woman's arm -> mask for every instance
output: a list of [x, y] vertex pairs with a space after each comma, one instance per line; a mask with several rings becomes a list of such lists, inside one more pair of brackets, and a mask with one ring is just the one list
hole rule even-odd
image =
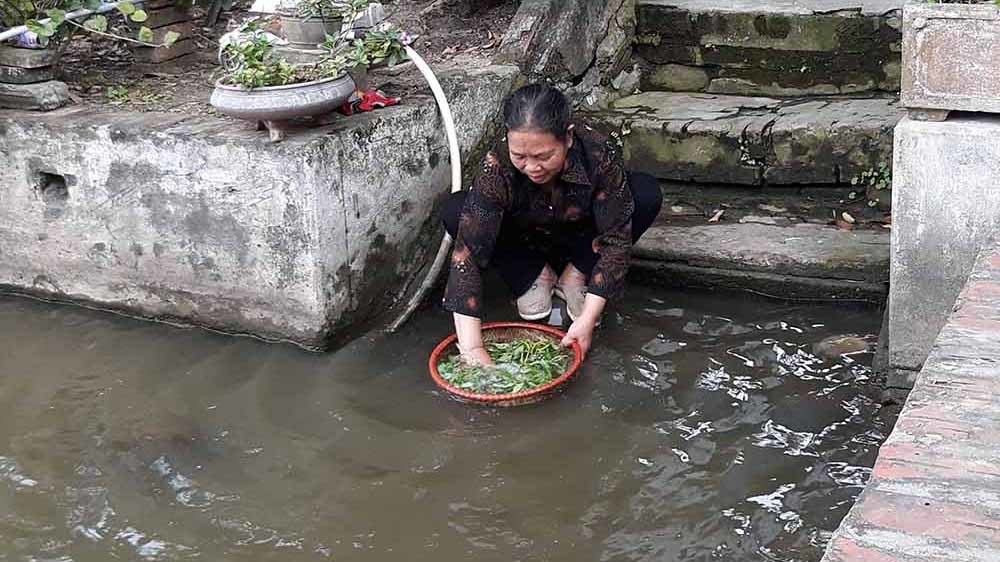
[[482, 297], [483, 290], [481, 270], [486, 267], [493, 253], [507, 202], [508, 178], [494, 153], [490, 152], [485, 156], [480, 172], [468, 194], [461, 215], [454, 249], [451, 258], [448, 282], [445, 292], [444, 307], [454, 313], [456, 331], [463, 356], [469, 361], [488, 365], [492, 363], [483, 346], [481, 333]]
[[464, 360], [469, 363], [483, 365], [493, 365], [492, 360], [486, 351], [483, 343], [481, 327], [482, 323], [480, 318], [454, 313], [455, 328], [458, 339], [458, 346]]

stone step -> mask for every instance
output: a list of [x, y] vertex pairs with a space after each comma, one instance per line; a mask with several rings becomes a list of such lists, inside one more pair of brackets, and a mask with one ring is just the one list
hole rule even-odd
[[632, 273], [642, 281], [686, 287], [742, 289], [781, 298], [802, 299], [859, 300], [878, 303], [884, 299], [888, 288], [890, 254], [889, 230], [846, 230], [815, 224], [800, 224], [784, 227], [751, 223], [741, 224], [706, 224], [690, 226], [679, 226], [660, 222], [647, 231], [633, 249]]
[[626, 159], [631, 168], [665, 180], [754, 185], [809, 184], [843, 184], [865, 171], [891, 159], [893, 126], [903, 114], [895, 98], [814, 98], [780, 99], [692, 93], [646, 92], [617, 100], [610, 110], [592, 115], [592, 120], [610, 132], [620, 135]]
[[637, 4], [637, 39], [636, 54], [643, 69], [640, 86], [643, 90], [688, 91], [748, 95], [786, 96], [846, 94], [875, 91], [899, 91], [901, 48], [900, 11], [903, 0], [639, 0]]

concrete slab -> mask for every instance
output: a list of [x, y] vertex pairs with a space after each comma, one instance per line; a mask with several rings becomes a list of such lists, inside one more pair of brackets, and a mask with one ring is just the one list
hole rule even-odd
[[889, 355], [890, 369], [898, 371], [894, 386], [907, 387], [912, 384], [912, 374], [919, 370], [947, 317], [980, 249], [1000, 224], [1000, 192], [996, 188], [995, 178], [1000, 177], [1000, 117], [966, 116], [939, 123], [923, 122], [905, 119], [896, 127], [893, 188], [893, 240], [891, 290], [889, 306], [891, 337]]
[[845, 231], [823, 225], [803, 224], [785, 227], [748, 222], [740, 224], [720, 224], [697, 226], [679, 226], [657, 225], [647, 231], [633, 249], [637, 268], [646, 273], [660, 273], [661, 277], [674, 276], [677, 283], [686, 284], [692, 279], [708, 285], [720, 284], [732, 288], [747, 288], [777, 296], [871, 300], [877, 302], [886, 294], [889, 262], [889, 234], [874, 230]]
[[[330, 126], [299, 129], [277, 145], [247, 122], [178, 114], [94, 112], [74, 107], [42, 114], [0, 110], [0, 285], [2, 289], [123, 311], [128, 313], [324, 348], [394, 304], [437, 243], [433, 239], [440, 232], [435, 210], [451, 185], [447, 145], [437, 109], [431, 97], [412, 95], [402, 105], [335, 121]], [[491, 133], [501, 104], [519, 73], [514, 67], [490, 67], [441, 76], [454, 115], [464, 158], [469, 158], [484, 136]]]
[[810, 100], [655, 92], [646, 92], [618, 100], [612, 111], [596, 114], [595, 120], [621, 136], [626, 159], [633, 168], [667, 180], [755, 185], [764, 184], [828, 184], [847, 183], [862, 172], [890, 159], [892, 144], [892, 128], [903, 113], [892, 98]]
[[705, 73], [700, 91], [746, 95], [778, 95], [782, 96], [850, 94], [871, 91], [895, 91], [899, 89], [901, 36], [898, 9], [902, 2], [814, 1], [781, 0], [761, 3], [744, 0], [688, 0], [684, 1], [641, 1], [637, 7], [636, 51], [644, 69], [640, 82], [644, 90], [684, 90], [679, 84], [695, 82], [692, 69]]
[[882, 447], [865, 490], [830, 542], [823, 562], [928, 562], [933, 561], [996, 562], [1000, 557], [1000, 382], [996, 374], [1000, 361], [1000, 248], [995, 241], [985, 245], [944, 328], [943, 327], [889, 438]]

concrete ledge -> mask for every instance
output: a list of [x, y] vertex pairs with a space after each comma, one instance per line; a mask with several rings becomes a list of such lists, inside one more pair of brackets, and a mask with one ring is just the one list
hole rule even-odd
[[[429, 97], [411, 96], [403, 105], [336, 121], [333, 125], [298, 131], [283, 143], [272, 144], [249, 123], [174, 114], [96, 113], [80, 109], [66, 109], [40, 115], [14, 111], [0, 113], [0, 287], [50, 298], [78, 301], [135, 314], [290, 341], [318, 349], [392, 305], [430, 250], [426, 238], [437, 232], [436, 205], [451, 186], [447, 148], [436, 106]], [[492, 126], [502, 101], [519, 73], [514, 67], [490, 67], [449, 76], [444, 80], [466, 158]]]
[[933, 561], [994, 562], [1000, 559], [1000, 379], [997, 375], [1000, 364], [1000, 244], [993, 242], [982, 252], [946, 325], [941, 331], [892, 432], [881, 449], [868, 485], [834, 536], [822, 562], [926, 562]]
[[655, 226], [645, 233], [633, 250], [636, 274], [658, 281], [688, 286], [748, 289], [782, 298], [882, 301], [887, 291], [889, 259], [889, 235], [878, 231], [843, 231], [835, 228], [811, 224], [782, 227], [749, 223], [696, 226]]

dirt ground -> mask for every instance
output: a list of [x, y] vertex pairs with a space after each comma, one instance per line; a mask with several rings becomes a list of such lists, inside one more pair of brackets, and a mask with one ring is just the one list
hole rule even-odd
[[[223, 12], [214, 28], [198, 27], [192, 38], [198, 45], [198, 51], [154, 69], [135, 65], [129, 48], [120, 42], [93, 35], [78, 34], [66, 49], [62, 62], [62, 79], [68, 83], [75, 102], [102, 110], [161, 111], [216, 115], [209, 102], [214, 83], [222, 74], [216, 60], [219, 37], [248, 17], [249, 0], [235, 3], [232, 12]], [[499, 5], [472, 15], [452, 2], [429, 0], [388, 0], [383, 3], [390, 20], [403, 29], [419, 37], [413, 47], [436, 69], [445, 70], [453, 66], [469, 67], [488, 64], [520, 3], [516, 0], [504, 0]], [[416, 70], [401, 69], [376, 71], [371, 76], [372, 86], [382, 89], [386, 94], [405, 97], [423, 88]], [[196, 23], [205, 23], [204, 12], [195, 7]]]

